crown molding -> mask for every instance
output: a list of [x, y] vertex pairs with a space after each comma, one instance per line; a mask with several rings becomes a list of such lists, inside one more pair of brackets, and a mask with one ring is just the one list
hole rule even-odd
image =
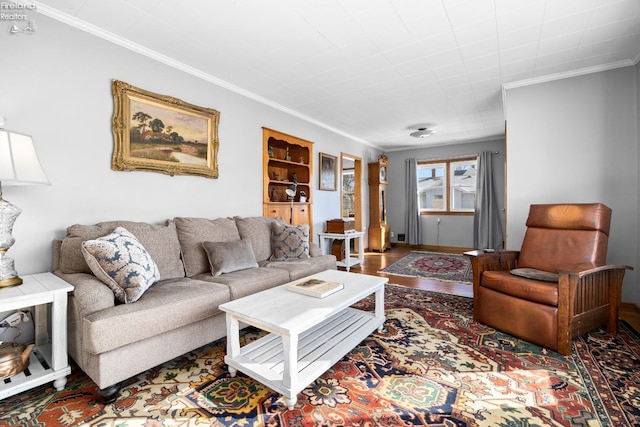
[[223, 88], [247, 98], [295, 117], [360, 143], [377, 148], [378, 147], [367, 141], [349, 134], [287, 107], [239, 87], [196, 68], [183, 63], [165, 55], [110, 32], [39, 2], [31, 2], [20, 0], [16, 0], [12, 3], [27, 5], [35, 5], [36, 12], [95, 36], [137, 53]]
[[553, 74], [502, 84], [502, 96], [504, 116], [505, 120], [507, 119], [507, 101], [506, 97], [507, 91], [511, 89], [529, 86], [574, 77], [622, 68], [636, 65], [640, 59], [640, 54], [633, 60], [629, 59], [596, 66], [582, 68], [565, 72]]
[[503, 84], [503, 89], [510, 89], [558, 80], [590, 74], [615, 69], [622, 68], [635, 65], [638, 61], [629, 59], [611, 63], [578, 69], [565, 72], [552, 74], [518, 81]]

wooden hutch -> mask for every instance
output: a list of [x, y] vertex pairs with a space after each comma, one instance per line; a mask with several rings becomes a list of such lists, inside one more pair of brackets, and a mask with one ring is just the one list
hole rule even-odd
[[[312, 213], [311, 204], [312, 200], [313, 143], [303, 139], [267, 128], [263, 127], [263, 216], [280, 217], [286, 222], [294, 225], [309, 224], [311, 237], [312, 234]], [[291, 187], [295, 180], [297, 180], [296, 194], [293, 198], [293, 210], [291, 206], [291, 198], [286, 194], [286, 190]]]

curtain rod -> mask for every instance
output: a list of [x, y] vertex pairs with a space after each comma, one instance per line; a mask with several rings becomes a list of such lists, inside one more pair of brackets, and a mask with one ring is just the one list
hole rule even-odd
[[[447, 160], [463, 158], [477, 157], [481, 154], [479, 153], [472, 153], [468, 154], [454, 156], [450, 156], [434, 158], [430, 158], [419, 160], [418, 161], [418, 162], [422, 162], [429, 161], [429, 162], [434, 161]], [[501, 152], [499, 151], [491, 151], [491, 154], [498, 154]]]

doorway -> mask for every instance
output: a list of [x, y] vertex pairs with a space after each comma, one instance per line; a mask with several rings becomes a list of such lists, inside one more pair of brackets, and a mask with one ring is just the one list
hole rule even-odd
[[[362, 158], [345, 153], [341, 153], [341, 217], [344, 219], [355, 220], [355, 229], [363, 232], [362, 221]], [[353, 239], [352, 242], [356, 243], [362, 239]], [[354, 250], [359, 249], [355, 246]]]

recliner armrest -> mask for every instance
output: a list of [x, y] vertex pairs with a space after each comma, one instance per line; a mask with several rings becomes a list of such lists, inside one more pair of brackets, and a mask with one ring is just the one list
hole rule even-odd
[[576, 276], [581, 277], [603, 271], [616, 270], [633, 270], [633, 267], [626, 265], [610, 265], [596, 266], [592, 263], [582, 263], [584, 264], [579, 264], [564, 266], [558, 270], [558, 274], [578, 275]]
[[473, 268], [474, 268], [474, 276], [477, 267], [478, 273], [485, 271], [493, 271], [497, 270], [499, 271], [510, 270], [516, 267], [519, 251], [511, 250], [501, 250], [493, 252], [486, 252], [470, 255]]

